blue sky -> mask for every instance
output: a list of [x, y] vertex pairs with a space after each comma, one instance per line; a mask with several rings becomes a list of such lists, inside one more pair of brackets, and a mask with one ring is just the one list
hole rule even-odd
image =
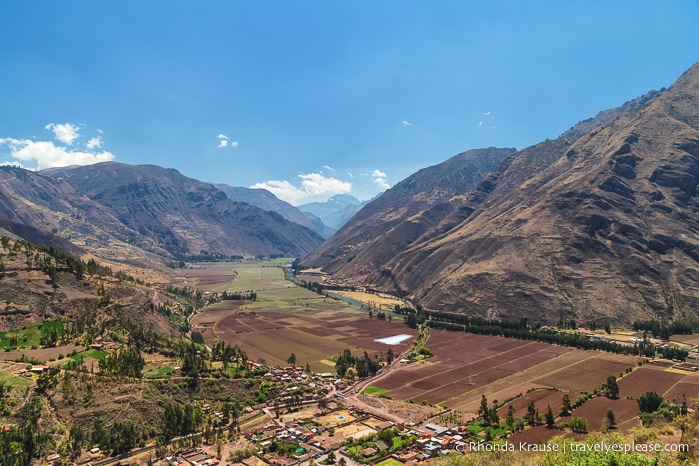
[[0, 161], [33, 169], [110, 160], [133, 164], [158, 164], [200, 180], [240, 186], [265, 186], [294, 205], [321, 200], [338, 193], [350, 193], [364, 201], [422, 168], [439, 163], [464, 150], [489, 146], [522, 148], [562, 133], [577, 122], [643, 94], [669, 85], [699, 59], [699, 1], [645, 1], [338, 1], [318, 1], [107, 1], [3, 2], [0, 6]]

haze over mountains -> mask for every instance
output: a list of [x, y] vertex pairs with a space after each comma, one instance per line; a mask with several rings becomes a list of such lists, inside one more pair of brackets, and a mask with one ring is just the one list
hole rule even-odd
[[348, 221], [370, 201], [363, 202], [351, 195], [345, 194], [338, 194], [323, 202], [316, 202], [300, 205], [298, 209], [303, 212], [310, 218], [317, 218], [322, 222], [322, 226], [316, 222], [316, 226], [322, 228], [321, 233], [326, 232], [328, 237], [333, 234]]
[[694, 316], [699, 302], [699, 222], [697, 196], [699, 168], [699, 65], [695, 65], [667, 90], [652, 93], [578, 124], [560, 137], [510, 154], [471, 193], [456, 193], [434, 202], [435, 188], [447, 184], [451, 160], [432, 168], [423, 185], [421, 172], [404, 180], [365, 208], [328, 241], [302, 261], [304, 266], [320, 267], [344, 283], [361, 283], [418, 300], [427, 308], [486, 316], [511, 318], [530, 317], [533, 321], [554, 322], [561, 316], [577, 318], [579, 322], [628, 322], [639, 319]]

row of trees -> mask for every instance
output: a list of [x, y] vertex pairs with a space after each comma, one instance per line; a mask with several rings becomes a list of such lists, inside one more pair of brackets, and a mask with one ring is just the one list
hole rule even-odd
[[680, 320], [669, 322], [662, 320], [653, 320], [641, 321], [634, 321], [633, 326], [634, 331], [641, 332], [639, 331], [650, 332], [653, 337], [665, 340], [669, 339], [671, 335], [679, 334], [680, 335], [692, 335], [695, 327], [691, 322]]
[[462, 320], [467, 323], [454, 323], [449, 321], [456, 319], [451, 315], [443, 320], [445, 313], [429, 313], [430, 319], [425, 322], [432, 328], [460, 331], [472, 333], [540, 341], [548, 343], [588, 350], [600, 350], [620, 354], [650, 357], [660, 356], [664, 358], [684, 361], [688, 355], [688, 351], [674, 346], [666, 346], [660, 347], [652, 344], [646, 340], [637, 342], [633, 345], [625, 345], [605, 340], [592, 340], [586, 335], [580, 333], [564, 332], [536, 327], [530, 327], [521, 322], [488, 320], [484, 319], [464, 316]]

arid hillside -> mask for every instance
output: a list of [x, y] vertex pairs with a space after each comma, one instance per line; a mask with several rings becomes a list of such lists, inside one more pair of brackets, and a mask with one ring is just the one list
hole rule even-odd
[[[666, 90], [652, 93], [577, 125], [556, 140], [546, 141], [507, 156], [476, 190], [415, 214], [400, 227], [420, 230], [413, 240], [391, 245], [394, 251], [381, 259], [374, 270], [356, 260], [364, 255], [365, 245], [358, 241], [335, 244], [332, 239], [304, 261], [305, 265], [320, 266], [340, 280], [360, 282], [418, 300], [427, 308], [497, 317], [526, 317], [543, 322], [557, 321], [561, 315], [577, 318], [581, 322], [629, 322], [639, 318], [693, 316], [699, 302], [699, 222], [697, 194], [699, 168], [699, 65], [695, 65]], [[383, 215], [388, 217], [407, 197], [382, 207]], [[331, 243], [344, 259], [326, 253]], [[365, 227], [367, 239], [378, 235]], [[358, 228], [354, 219], [344, 230]], [[432, 183], [439, 187], [441, 179], [435, 178]], [[390, 236], [396, 226], [383, 232]]]

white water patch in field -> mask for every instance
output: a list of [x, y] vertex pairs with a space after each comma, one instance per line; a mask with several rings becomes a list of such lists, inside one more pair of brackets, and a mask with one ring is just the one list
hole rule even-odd
[[412, 338], [412, 336], [407, 334], [399, 334], [401, 335], [397, 335], [374, 340], [376, 342], [383, 343], [389, 345], [397, 345], [406, 340]]

